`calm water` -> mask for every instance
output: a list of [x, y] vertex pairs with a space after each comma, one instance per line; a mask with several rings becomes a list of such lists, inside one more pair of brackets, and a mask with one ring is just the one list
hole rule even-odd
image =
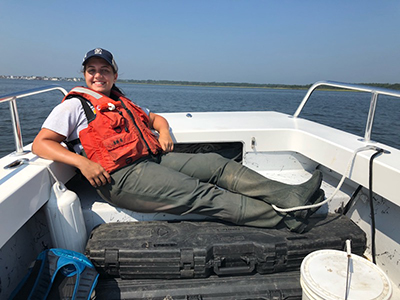
[[[272, 110], [290, 114], [293, 114], [306, 93], [306, 90], [288, 90], [205, 87], [193, 87], [171, 86], [119, 84], [128, 97], [140, 105], [149, 108], [154, 112], [188, 112], [211, 111], [255, 111]], [[337, 91], [315, 91], [303, 110], [300, 116], [307, 119], [314, 120], [333, 127], [351, 132], [363, 137], [369, 108], [370, 97], [369, 93], [360, 93]], [[63, 95], [57, 91], [21, 99], [17, 103], [21, 125], [24, 144], [31, 143], [51, 109], [61, 101]], [[376, 113], [372, 139], [400, 148], [400, 99], [396, 98], [380, 96]], [[0, 113], [0, 157], [15, 150], [15, 144], [11, 124], [9, 107], [8, 103], [2, 103]], [[59, 82], [16, 80], [0, 79], [0, 95], [22, 90], [53, 84], [62, 85], [67, 91], [78, 84], [71, 82]]]

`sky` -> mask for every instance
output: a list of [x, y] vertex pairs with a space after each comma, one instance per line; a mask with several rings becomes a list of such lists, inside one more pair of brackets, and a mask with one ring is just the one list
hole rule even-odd
[[77, 0], [60, 1], [56, 0], [0, 0], [0, 75], [31, 76], [81, 77], [81, 64], [84, 54], [93, 48], [102, 47], [112, 52], [119, 67], [119, 79], [196, 81], [207, 82], [239, 82], [269, 84], [309, 84], [321, 80], [331, 80], [356, 83], [400, 83], [400, 0], [301, 0], [153, 0], [139, 1], [99, 0], [95, 1]]

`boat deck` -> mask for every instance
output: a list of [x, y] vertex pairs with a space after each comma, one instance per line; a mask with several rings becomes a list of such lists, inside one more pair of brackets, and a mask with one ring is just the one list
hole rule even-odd
[[[397, 184], [400, 180], [400, 150], [364, 139], [357, 136], [300, 118], [280, 113], [268, 112], [176, 113], [163, 114], [169, 121], [175, 144], [242, 143], [242, 160], [243, 164], [270, 178], [293, 184], [300, 183], [308, 179], [317, 167], [323, 172], [324, 178], [322, 186], [329, 199], [344, 174], [347, 178], [340, 190], [329, 203], [320, 209], [319, 213], [332, 212], [342, 207], [354, 196], [355, 200], [348, 213], [349, 217], [366, 232], [370, 244], [371, 218], [368, 192], [370, 175], [369, 170], [370, 159], [379, 147], [386, 151], [377, 156], [373, 162], [374, 173], [372, 187], [375, 207], [376, 229], [377, 264], [392, 279], [394, 290], [394, 299], [400, 299], [400, 274], [398, 267], [400, 260], [400, 233], [397, 229], [398, 217], [400, 213], [400, 197], [398, 197]], [[2, 261], [10, 265], [10, 272], [23, 272], [22, 268], [32, 260], [48, 235], [43, 220], [43, 207], [49, 199], [51, 187], [54, 181], [48, 170], [48, 167], [58, 180], [65, 183], [78, 194], [81, 199], [88, 234], [97, 224], [109, 222], [176, 219], [177, 217], [164, 214], [138, 214], [112, 206], [102, 200], [91, 187], [74, 182], [76, 173], [72, 167], [39, 158], [30, 152], [30, 145], [26, 145], [24, 153], [8, 155], [0, 159], [0, 218], [5, 226], [0, 226], [0, 244], [3, 254]], [[14, 245], [26, 238], [19, 249], [35, 249], [30, 256], [14, 251]], [[22, 158], [30, 162], [7, 170], [7, 165]], [[369, 244], [365, 256], [371, 257], [371, 249]], [[361, 152], [357, 152], [367, 145], [372, 146]], [[36, 235], [32, 237], [31, 230], [36, 230]], [[194, 218], [200, 216], [188, 216], [184, 218]], [[356, 194], [357, 187], [362, 187]]]
[[[323, 187], [328, 197], [332, 193], [343, 173], [347, 170], [355, 150], [366, 145], [358, 137], [329, 127], [276, 112], [228, 112], [226, 113], [191, 113], [190, 117], [183, 113], [165, 114], [170, 123], [175, 142], [196, 143], [220, 143], [239, 142], [243, 143], [243, 163], [261, 173], [285, 182], [294, 183], [304, 181], [318, 165], [326, 169]], [[49, 167], [60, 181], [66, 182], [74, 176], [75, 172], [71, 167], [41, 159], [30, 153], [18, 156], [9, 155], [0, 159], [0, 192], [3, 196], [0, 203], [0, 218], [10, 226], [0, 228], [0, 245], [4, 244], [18, 229], [45, 204], [49, 196], [51, 178], [45, 166]], [[373, 191], [385, 198], [393, 200], [395, 205], [400, 206], [400, 199], [397, 195], [396, 182], [400, 182], [400, 150], [376, 143], [377, 146], [385, 147], [391, 154], [384, 154], [375, 159], [374, 173], [375, 172]], [[359, 185], [368, 186], [368, 168], [369, 158], [375, 151], [370, 150], [359, 153], [354, 163], [354, 170], [350, 175], [349, 185]], [[44, 164], [43, 166], [33, 165], [22, 165], [14, 169], [3, 169], [6, 165], [20, 158], [25, 158], [34, 163]], [[342, 191], [334, 201], [336, 205], [351, 196]], [[381, 173], [389, 174], [389, 176], [380, 176]], [[29, 150], [30, 145], [24, 149]]]

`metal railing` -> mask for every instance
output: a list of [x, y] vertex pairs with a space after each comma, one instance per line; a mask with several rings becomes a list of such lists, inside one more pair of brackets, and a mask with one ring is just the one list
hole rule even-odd
[[[386, 95], [400, 98], [400, 92], [382, 88], [374, 87], [330, 81], [319, 81], [312, 85], [303, 99], [293, 116], [295, 118], [297, 118], [306, 104], [312, 93], [320, 86], [329, 86], [357, 91], [368, 92], [372, 94], [364, 138], [365, 141], [370, 141], [371, 137], [372, 127], [374, 119], [378, 95]], [[6, 102], [10, 102], [10, 111], [16, 147], [16, 155], [23, 154], [23, 145], [22, 136], [18, 112], [16, 102], [17, 99], [55, 90], [59, 90], [64, 96], [67, 95], [67, 91], [62, 87], [54, 85], [51, 85], [42, 87], [9, 94], [0, 96], [0, 103]]]
[[23, 145], [22, 136], [19, 118], [16, 101], [17, 99], [26, 97], [55, 90], [59, 90], [64, 96], [67, 95], [67, 91], [63, 88], [55, 85], [52, 85], [43, 87], [31, 89], [23, 91], [0, 96], [0, 103], [9, 102], [10, 106], [10, 110], [12, 123], [16, 147], [15, 155], [19, 155], [24, 153], [23, 149]]
[[311, 95], [319, 86], [328, 86], [346, 89], [365, 92], [368, 92], [372, 94], [371, 98], [370, 105], [366, 127], [364, 137], [364, 141], [369, 142], [371, 139], [372, 127], [375, 115], [376, 106], [379, 95], [384, 95], [396, 97], [400, 98], [400, 91], [395, 91], [387, 89], [354, 84], [349, 84], [340, 82], [328, 81], [319, 81], [312, 85], [303, 99], [296, 111], [293, 115], [294, 118], [297, 118], [301, 112]]

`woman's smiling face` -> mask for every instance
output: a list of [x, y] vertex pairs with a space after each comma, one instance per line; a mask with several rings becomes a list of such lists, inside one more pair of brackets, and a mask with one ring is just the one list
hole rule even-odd
[[109, 97], [113, 84], [117, 81], [118, 74], [114, 72], [114, 70], [110, 64], [102, 58], [96, 57], [91, 57], [85, 65], [84, 70], [84, 75], [87, 87], [95, 91], [103, 94]]

